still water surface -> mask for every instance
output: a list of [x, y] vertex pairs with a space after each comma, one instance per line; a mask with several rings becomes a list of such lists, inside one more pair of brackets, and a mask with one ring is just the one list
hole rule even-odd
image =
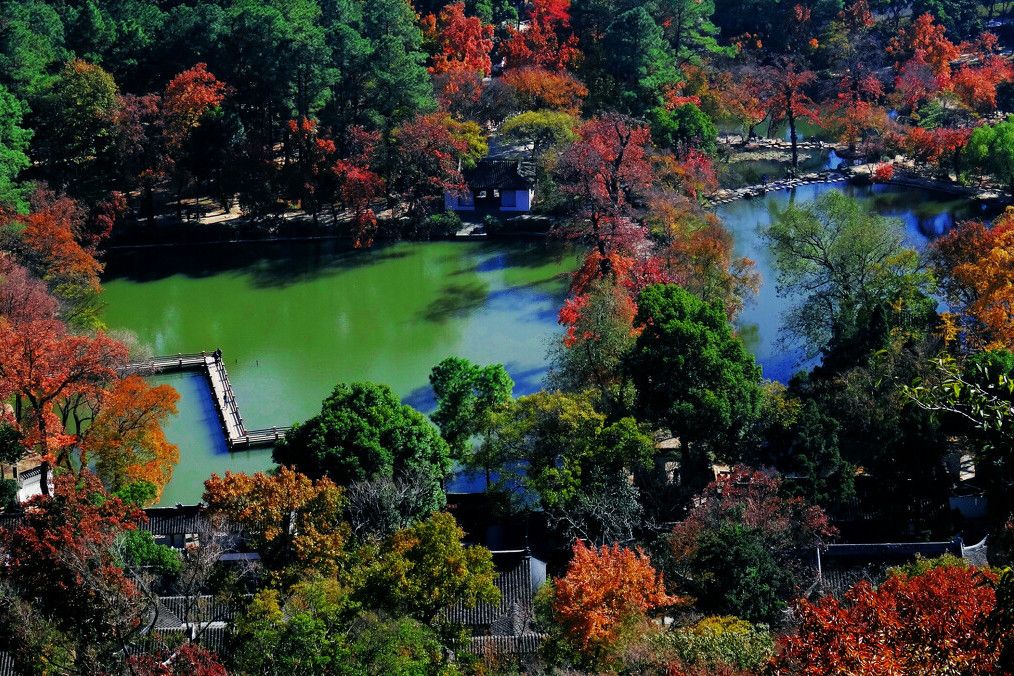
[[[296, 242], [190, 246], [114, 251], [109, 255], [105, 288], [106, 320], [111, 328], [129, 328], [158, 355], [221, 348], [244, 419], [249, 428], [287, 425], [317, 413], [322, 400], [337, 382], [362, 380], [386, 383], [408, 403], [426, 412], [433, 406], [427, 380], [431, 367], [447, 356], [459, 355], [481, 363], [504, 362], [517, 384], [516, 394], [530, 393], [540, 388], [547, 370], [547, 351], [559, 332], [555, 317], [566, 292], [569, 273], [577, 265], [577, 253], [539, 243], [489, 245], [475, 242], [405, 243], [364, 251], [346, 251], [335, 241]], [[229, 454], [219, 431], [208, 388], [199, 374], [164, 377], [181, 392], [180, 413], [167, 427], [167, 436], [181, 448], [181, 461], [163, 495], [164, 505], [199, 500], [203, 480], [213, 471], [262, 469], [272, 465], [268, 449]]]
[[902, 220], [907, 245], [918, 250], [924, 249], [929, 242], [948, 231], [957, 221], [988, 216], [968, 200], [951, 195], [892, 185], [852, 186], [843, 183], [800, 186], [792, 191], [784, 190], [768, 193], [764, 197], [738, 201], [719, 206], [716, 212], [733, 235], [737, 253], [752, 258], [762, 278], [762, 286], [752, 302], [747, 304], [739, 319], [740, 334], [761, 365], [765, 378], [786, 382], [802, 364], [802, 351], [781, 336], [782, 314], [792, 299], [779, 295], [772, 257], [762, 238], [762, 232], [777, 214], [793, 202], [797, 204], [805, 203], [834, 187], [860, 199], [877, 213]]
[[[322, 399], [338, 381], [365, 380], [386, 383], [408, 403], [426, 412], [434, 405], [426, 380], [431, 367], [447, 356], [459, 355], [481, 363], [504, 362], [517, 384], [516, 395], [538, 390], [545, 380], [548, 348], [560, 336], [555, 317], [566, 293], [568, 275], [576, 266], [579, 254], [541, 243], [405, 243], [364, 251], [346, 251], [335, 241], [315, 241], [189, 246], [111, 251], [105, 281], [106, 320], [111, 328], [130, 329], [158, 355], [221, 349], [248, 428], [287, 425], [315, 414]], [[779, 343], [780, 316], [786, 301], [777, 295], [770, 259], [759, 233], [790, 200], [808, 201], [832, 186], [814, 185], [721, 206], [717, 212], [735, 236], [737, 251], [754, 259], [764, 282], [756, 299], [742, 313], [740, 330], [768, 377], [785, 381], [799, 365], [799, 352]], [[219, 429], [208, 388], [201, 375], [162, 376], [181, 392], [180, 413], [167, 427], [167, 435], [181, 450], [181, 461], [163, 495], [163, 505], [199, 500], [203, 482], [212, 472], [261, 470], [272, 465], [269, 449], [229, 454]], [[838, 186], [868, 201], [876, 211], [903, 219], [909, 243], [918, 248], [973, 212], [966, 201], [916, 190], [882, 186], [859, 188]]]

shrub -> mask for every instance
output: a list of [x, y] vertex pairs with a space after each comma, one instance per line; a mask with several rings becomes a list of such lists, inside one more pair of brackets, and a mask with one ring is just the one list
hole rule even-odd
[[17, 505], [18, 482], [13, 479], [2, 479], [0, 482], [0, 511], [11, 509]]
[[455, 233], [462, 228], [462, 221], [459, 215], [454, 212], [447, 211], [430, 215], [425, 222], [426, 230], [433, 236], [447, 236]]

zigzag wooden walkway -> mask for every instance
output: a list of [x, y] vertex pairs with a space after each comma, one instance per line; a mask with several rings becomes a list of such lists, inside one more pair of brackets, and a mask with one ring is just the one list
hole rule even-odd
[[281, 439], [289, 429], [288, 427], [274, 427], [266, 429], [247, 430], [240, 412], [222, 357], [221, 349], [213, 352], [206, 352], [153, 357], [148, 360], [131, 363], [127, 369], [133, 372], [150, 373], [177, 372], [191, 370], [201, 370], [206, 376], [210, 384], [220, 421], [230, 450], [239, 450], [272, 445]]

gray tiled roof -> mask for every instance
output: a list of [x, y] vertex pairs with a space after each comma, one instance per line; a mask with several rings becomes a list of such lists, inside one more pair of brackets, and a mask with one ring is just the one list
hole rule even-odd
[[478, 162], [475, 168], [463, 172], [466, 183], [472, 189], [522, 189], [529, 188], [535, 183], [530, 173], [530, 167], [521, 161], [505, 159], [494, 159], [486, 158]]
[[537, 586], [541, 583], [539, 567], [542, 563], [522, 552], [503, 552], [494, 554], [494, 561], [499, 571], [495, 584], [502, 594], [499, 604], [479, 603], [472, 609], [460, 603], [450, 608], [445, 615], [452, 621], [474, 629], [489, 630], [493, 633], [503, 635], [524, 633], [532, 617], [532, 604]]
[[239, 614], [236, 606], [228, 602], [210, 595], [202, 595], [197, 597], [177, 596], [163, 596], [158, 599], [160, 606], [168, 611], [172, 616], [181, 619], [177, 625], [162, 625], [165, 626], [179, 626], [190, 612], [188, 620], [192, 622], [231, 622]]
[[206, 526], [206, 520], [199, 505], [190, 505], [186, 506], [163, 508], [149, 508], [145, 510], [148, 520], [138, 526], [143, 530], [147, 530], [157, 536], [162, 535], [173, 535], [195, 533], [201, 532]]
[[[206, 520], [202, 514], [202, 508], [199, 504], [186, 506], [163, 508], [148, 508], [144, 510], [148, 521], [139, 524], [139, 528], [151, 532], [155, 535], [174, 535], [200, 532], [206, 526]], [[0, 513], [0, 528], [16, 528], [21, 522], [24, 516], [19, 511], [15, 513]]]
[[[222, 652], [227, 642], [229, 634], [229, 628], [224, 626], [212, 626], [201, 631], [196, 642], [211, 651], [218, 653]], [[189, 640], [187, 630], [180, 628], [154, 628], [152, 633], [162, 639], [173, 644]]]
[[0, 650], [0, 676], [18, 676], [18, 675], [14, 668], [14, 661], [12, 656], [7, 652]]
[[840, 597], [854, 585], [864, 580], [876, 586], [885, 581], [890, 568], [913, 561], [918, 557], [934, 558], [949, 554], [963, 558], [971, 564], [978, 566], [986, 565], [986, 540], [966, 548], [959, 537], [952, 541], [944, 542], [875, 543], [827, 545], [821, 552], [821, 577], [814, 589], [820, 593]]
[[518, 636], [473, 636], [465, 647], [465, 651], [475, 655], [505, 655], [518, 656], [533, 655], [537, 653], [546, 638], [546, 634], [532, 633], [528, 633]]
[[13, 529], [18, 527], [22, 520], [22, 513], [0, 513], [0, 529]]

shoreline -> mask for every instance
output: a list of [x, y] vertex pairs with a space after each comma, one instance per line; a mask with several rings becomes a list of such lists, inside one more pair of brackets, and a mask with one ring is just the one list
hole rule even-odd
[[[786, 178], [734, 188], [720, 188], [704, 200], [704, 208], [711, 209], [736, 201], [752, 199], [777, 190], [788, 190], [807, 185], [846, 183], [856, 185], [871, 184], [870, 176], [851, 167], [847, 172], [832, 170], [812, 172], [793, 178]], [[352, 238], [342, 234], [281, 235], [224, 237], [215, 239], [203, 239], [114, 244], [104, 248], [102, 252], [152, 249], [189, 246], [326, 241], [346, 240], [351, 246]], [[1014, 197], [1001, 192], [973, 186], [967, 186], [951, 181], [935, 180], [902, 174], [894, 176], [890, 180], [876, 182], [885, 185], [895, 185], [956, 195], [979, 201], [993, 201], [1000, 205], [1008, 205], [1014, 202]], [[376, 243], [386, 245], [402, 242], [425, 241], [457, 241], [464, 242], [510, 240], [524, 240], [533, 241], [550, 239], [550, 232], [520, 231], [508, 231], [478, 236], [458, 237], [453, 235], [417, 240], [405, 238], [378, 239]], [[548, 220], [553, 221], [552, 217], [544, 216]]]

